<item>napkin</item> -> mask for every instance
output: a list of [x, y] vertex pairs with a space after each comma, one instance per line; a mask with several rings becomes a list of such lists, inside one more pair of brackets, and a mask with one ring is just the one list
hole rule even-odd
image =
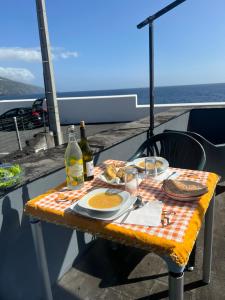
[[[132, 224], [146, 226], [159, 226], [161, 223], [161, 217], [163, 204], [161, 201], [155, 200], [157, 201], [151, 201], [146, 204], [142, 207], [139, 208], [135, 210], [130, 211], [129, 215], [126, 218], [121, 224]], [[126, 213], [125, 213], [115, 222], [120, 223], [126, 215]]]

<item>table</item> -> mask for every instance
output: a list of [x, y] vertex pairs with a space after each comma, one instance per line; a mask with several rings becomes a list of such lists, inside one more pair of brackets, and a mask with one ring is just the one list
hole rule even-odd
[[[38, 263], [44, 286], [45, 299], [51, 300], [52, 296], [45, 251], [41, 225], [41, 221], [46, 221], [90, 233], [119, 243], [141, 248], [146, 249], [159, 255], [166, 261], [169, 272], [169, 298], [172, 300], [183, 300], [183, 288], [184, 270], [197, 237], [205, 216], [203, 267], [203, 282], [209, 283], [210, 279], [212, 255], [213, 237], [214, 193], [219, 178], [216, 174], [206, 172], [171, 168], [171, 170], [179, 173], [179, 179], [192, 179], [208, 186], [208, 193], [200, 197], [199, 201], [191, 202], [178, 202], [167, 197], [163, 192], [161, 188], [162, 183], [154, 180], [149, 185], [149, 181], [143, 180], [140, 185], [139, 192], [142, 197], [146, 200], [152, 201], [158, 199], [163, 201], [164, 209], [168, 211], [175, 212], [171, 224], [165, 227], [161, 226], [155, 227], [138, 226], [133, 224], [117, 224], [116, 221], [111, 223], [87, 218], [74, 213], [69, 208], [72, 202], [60, 202], [56, 201], [62, 194], [69, 199], [79, 199], [93, 188], [100, 187], [108, 187], [108, 185], [99, 180], [97, 177], [104, 169], [104, 164], [95, 168], [95, 179], [89, 182], [85, 182], [84, 187], [76, 191], [71, 191], [66, 188], [64, 183], [57, 187], [27, 202], [25, 208], [25, 212], [29, 215]], [[105, 164], [114, 162], [121, 163], [121, 162], [109, 160]]]

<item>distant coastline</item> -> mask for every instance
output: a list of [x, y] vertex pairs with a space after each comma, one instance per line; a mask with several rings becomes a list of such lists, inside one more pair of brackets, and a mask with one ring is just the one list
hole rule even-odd
[[[192, 85], [157, 87], [155, 89], [155, 103], [159, 104], [178, 103], [184, 103], [207, 102], [225, 102], [225, 83], [218, 83], [214, 84], [204, 84]], [[57, 95], [59, 97], [69, 97], [102, 96], [117, 95], [138, 94], [138, 104], [145, 104], [149, 103], [149, 92], [148, 88], [131, 88], [129, 89], [123, 89], [103, 90], [87, 91], [65, 92], [58, 92]], [[38, 98], [44, 96], [43, 92], [38, 94], [32, 94], [23, 96], [5, 97], [0, 95], [0, 100], [21, 99]]]

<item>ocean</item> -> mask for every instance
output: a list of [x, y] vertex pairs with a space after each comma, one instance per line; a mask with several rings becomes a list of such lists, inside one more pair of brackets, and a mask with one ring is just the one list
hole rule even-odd
[[[217, 84], [208, 84], [190, 85], [178, 86], [156, 87], [155, 90], [155, 103], [159, 104], [176, 103], [185, 103], [208, 102], [225, 102], [225, 83], [219, 83]], [[57, 95], [59, 97], [67, 97], [90, 96], [120, 95], [135, 94], [139, 95], [138, 96], [138, 104], [149, 104], [149, 88], [131, 88], [129, 89], [124, 89], [102, 90], [86, 91], [64, 92], [58, 92]], [[24, 97], [16, 97], [8, 98], [1, 96], [0, 100], [15, 99], [23, 99], [43, 97], [43, 95], [39, 94], [33, 95], [27, 95]]]

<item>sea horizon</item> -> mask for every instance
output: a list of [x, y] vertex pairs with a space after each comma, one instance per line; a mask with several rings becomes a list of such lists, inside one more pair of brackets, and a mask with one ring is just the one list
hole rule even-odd
[[[206, 84], [202, 83], [202, 84], [173, 85], [167, 86], [155, 86], [155, 103], [159, 104], [178, 103], [185, 103], [208, 102], [221, 102], [225, 101], [225, 83], [214, 83]], [[103, 96], [118, 95], [137, 94], [138, 98], [138, 104], [145, 104], [149, 103], [149, 87], [141, 87], [139, 88], [110, 89], [96, 90], [77, 91], [63, 92], [57, 92], [57, 97], [78, 97]], [[33, 94], [21, 96], [12, 95], [7, 97], [3, 96], [0, 97], [0, 101], [3, 100], [26, 99], [44, 97], [44, 93], [40, 94]]]

